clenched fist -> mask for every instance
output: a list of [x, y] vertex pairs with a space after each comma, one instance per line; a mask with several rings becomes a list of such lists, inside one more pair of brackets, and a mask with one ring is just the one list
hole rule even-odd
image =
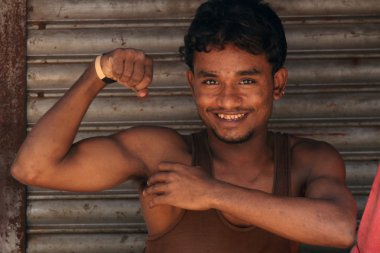
[[145, 97], [148, 93], [148, 87], [152, 81], [153, 71], [153, 61], [150, 56], [146, 55], [144, 51], [135, 49], [123, 49], [119, 48], [112, 51], [103, 55], [100, 62], [101, 68], [106, 77], [110, 78], [127, 87], [137, 92], [138, 97]]

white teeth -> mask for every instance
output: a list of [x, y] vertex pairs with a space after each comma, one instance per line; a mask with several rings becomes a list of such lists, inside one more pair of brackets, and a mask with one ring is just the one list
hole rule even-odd
[[223, 114], [219, 113], [217, 114], [219, 118], [227, 120], [237, 120], [242, 118], [245, 114]]

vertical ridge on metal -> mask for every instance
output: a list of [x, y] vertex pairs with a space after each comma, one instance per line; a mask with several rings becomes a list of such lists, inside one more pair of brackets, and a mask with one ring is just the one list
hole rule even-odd
[[0, 253], [18, 253], [25, 252], [25, 187], [20, 184], [13, 179], [10, 174], [10, 169], [12, 162], [21, 143], [25, 136], [26, 124], [26, 49], [26, 0], [1, 0], [0, 17], [0, 59], [1, 63], [0, 74]]

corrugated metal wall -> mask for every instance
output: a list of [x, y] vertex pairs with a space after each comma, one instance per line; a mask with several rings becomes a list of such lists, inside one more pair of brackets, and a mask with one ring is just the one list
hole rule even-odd
[[25, 231], [26, 187], [15, 180], [10, 173], [10, 167], [25, 136], [26, 120], [26, 54], [26, 0], [1, 0], [0, 17], [0, 58], [1, 62], [0, 73], [0, 253], [23, 253], [25, 250]]
[[[177, 51], [195, 8], [204, 1], [168, 0], [28, 0], [29, 19], [28, 52], [28, 122], [30, 128], [77, 78], [87, 65], [97, 55], [117, 47], [134, 47], [143, 49], [155, 58], [155, 69], [154, 82], [149, 98], [139, 100], [130, 92], [115, 85], [108, 86], [93, 103], [80, 129], [77, 139], [97, 135], [104, 135], [139, 124], [155, 124], [173, 127], [182, 132], [189, 132], [201, 128], [184, 76], [186, 68], [180, 61]], [[289, 46], [288, 68], [290, 77], [286, 96], [275, 105], [274, 115], [270, 128], [328, 141], [337, 147], [344, 157], [348, 170], [347, 181], [358, 202], [360, 219], [380, 156], [380, 5], [378, 0], [269, 0], [284, 20]], [[138, 203], [136, 187], [131, 181], [116, 188], [98, 194], [77, 194], [29, 188], [28, 193], [28, 253], [105, 252], [142, 252], [146, 232]], [[304, 247], [303, 252], [322, 252], [320, 249]], [[336, 252], [324, 248], [323, 252]]]

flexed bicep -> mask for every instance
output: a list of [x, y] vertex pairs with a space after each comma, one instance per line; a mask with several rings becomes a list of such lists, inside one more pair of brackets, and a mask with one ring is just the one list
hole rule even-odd
[[45, 187], [63, 189], [73, 191], [98, 191], [111, 188], [131, 178], [144, 176], [145, 171], [145, 167], [142, 161], [132, 153], [125, 150], [124, 148], [114, 136], [109, 137], [98, 137], [87, 139], [73, 145], [72, 149], [58, 165], [58, 167], [55, 171], [55, 176], [49, 175], [51, 185]]

